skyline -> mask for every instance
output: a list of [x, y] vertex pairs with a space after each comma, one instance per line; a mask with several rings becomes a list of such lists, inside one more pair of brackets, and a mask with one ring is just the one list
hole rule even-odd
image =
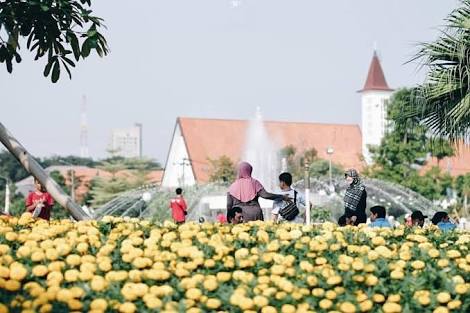
[[[2, 121], [34, 156], [80, 154], [80, 114], [81, 98], [84, 93], [88, 100], [88, 139], [91, 157], [104, 157], [111, 129], [132, 126], [136, 121], [143, 124], [144, 154], [164, 164], [177, 116], [230, 119], [250, 119], [259, 105], [266, 120], [351, 124], [360, 124], [360, 99], [356, 91], [363, 87], [376, 41], [387, 81], [393, 89], [422, 82], [425, 73], [416, 70], [416, 64], [404, 64], [416, 51], [416, 41], [433, 41], [443, 20], [457, 5], [457, 1], [441, 1], [428, 8], [426, 1], [396, 2], [378, 1], [319, 3], [304, 1], [287, 4], [283, 1], [237, 1], [236, 7], [229, 1], [158, 1], [152, 2], [135, 0], [135, 7], [142, 9], [139, 15], [128, 15], [125, 8], [102, 3], [94, 3], [95, 14], [104, 18], [108, 29], [105, 33], [111, 48], [110, 55], [102, 59], [95, 57], [79, 62], [71, 80], [65, 76], [55, 85], [42, 76], [43, 61], [33, 62], [26, 52], [22, 64], [15, 64], [13, 74], [0, 70], [0, 86], [5, 88], [2, 97]], [[181, 4], [186, 4], [186, 9], [181, 11]]]

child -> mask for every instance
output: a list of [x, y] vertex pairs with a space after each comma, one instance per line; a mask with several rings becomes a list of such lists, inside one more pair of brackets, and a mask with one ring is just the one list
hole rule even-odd
[[172, 211], [172, 216], [175, 223], [180, 224], [184, 223], [187, 212], [187, 206], [184, 198], [182, 194], [183, 192], [182, 188], [177, 188], [176, 191], [176, 197], [170, 200], [170, 207]]
[[243, 219], [242, 210], [240, 207], [232, 207], [234, 208], [230, 208], [227, 212], [227, 219], [228, 223], [233, 224], [238, 224], [243, 223]]
[[[279, 175], [279, 186], [281, 190], [280, 194], [284, 195], [289, 197], [295, 205], [301, 204], [305, 207], [305, 202], [304, 198], [301, 193], [298, 192], [291, 188], [292, 182], [292, 175], [286, 172]], [[287, 221], [281, 216], [280, 212], [283, 208], [287, 207], [290, 203], [290, 202], [283, 200], [281, 201], [275, 201], [273, 204], [272, 216], [274, 222], [278, 222]], [[301, 216], [300, 211], [294, 218], [289, 221], [290, 222], [300, 223], [304, 223], [304, 219]]]
[[25, 204], [27, 212], [31, 212], [34, 217], [41, 218], [46, 220], [50, 220], [51, 210], [54, 204], [54, 201], [52, 197], [44, 188], [39, 181], [35, 177], [34, 181], [35, 187], [35, 191], [29, 193], [26, 199]]
[[392, 227], [388, 220], [386, 218], [386, 212], [385, 207], [381, 206], [375, 206], [370, 209], [371, 213], [370, 218], [371, 222], [370, 227]]

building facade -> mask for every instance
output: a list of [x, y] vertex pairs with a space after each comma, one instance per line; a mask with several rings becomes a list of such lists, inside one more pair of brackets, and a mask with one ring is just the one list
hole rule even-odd
[[362, 146], [362, 153], [365, 160], [369, 165], [372, 161], [371, 155], [369, 149], [370, 146], [379, 146], [387, 130], [387, 108], [389, 100], [394, 90], [389, 87], [387, 83], [378, 57], [375, 51], [369, 68], [367, 79], [365, 83], [363, 89], [358, 92], [361, 94], [361, 106], [362, 112], [361, 116]]
[[142, 158], [142, 124], [136, 123], [133, 127], [118, 129], [113, 129], [111, 133], [111, 139], [109, 147], [111, 149], [113, 156], [121, 156], [125, 158]]

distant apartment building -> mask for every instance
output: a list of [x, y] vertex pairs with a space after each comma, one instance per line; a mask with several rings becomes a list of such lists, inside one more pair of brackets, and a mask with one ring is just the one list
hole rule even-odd
[[111, 133], [111, 141], [109, 147], [112, 152], [113, 156], [121, 156], [127, 158], [142, 158], [142, 124], [136, 123], [133, 127], [116, 129], [113, 129]]

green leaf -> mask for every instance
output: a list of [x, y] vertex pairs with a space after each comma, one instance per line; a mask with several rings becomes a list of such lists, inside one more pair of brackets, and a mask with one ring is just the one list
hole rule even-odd
[[60, 76], [60, 65], [58, 60], [56, 59], [54, 63], [53, 69], [52, 70], [51, 81], [54, 83], [56, 83], [58, 80]]
[[78, 40], [75, 34], [74, 33], [70, 33], [69, 35], [69, 39], [74, 56], [77, 62], [79, 60], [80, 56], [80, 48]]
[[89, 56], [91, 49], [91, 47], [92, 43], [91, 38], [87, 38], [84, 42], [82, 46], [82, 51], [81, 53], [83, 58], [85, 58]]
[[54, 62], [52, 59], [50, 60], [49, 61], [45, 67], [44, 71], [43, 73], [45, 77], [49, 76], [52, 66]]
[[67, 62], [66, 64], [62, 58], [62, 62], [67, 72], [70, 79], [72, 78], [72, 76], [69, 68], [68, 67]]

